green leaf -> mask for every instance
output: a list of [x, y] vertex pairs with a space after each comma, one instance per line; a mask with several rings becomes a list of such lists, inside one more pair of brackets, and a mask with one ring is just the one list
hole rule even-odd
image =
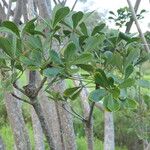
[[69, 88], [64, 91], [64, 96], [68, 97], [73, 94], [82, 87], [79, 86], [77, 87]]
[[28, 39], [27, 44], [28, 42], [29, 47], [32, 49], [38, 50], [42, 50], [42, 44], [41, 40], [39, 36], [29, 36]]
[[84, 53], [82, 54], [76, 58], [73, 62], [73, 64], [77, 64], [75, 65], [79, 64], [83, 64], [88, 63], [92, 60], [93, 57], [91, 53]]
[[98, 101], [102, 100], [103, 97], [107, 95], [107, 91], [104, 89], [97, 89], [93, 91], [89, 94], [89, 99], [95, 102], [100, 102]]
[[105, 35], [99, 35], [97, 36], [92, 36], [86, 39], [85, 43], [86, 43], [85, 47], [85, 51], [89, 51], [93, 50], [94, 52], [94, 50], [99, 48], [99, 45], [103, 42], [105, 37], [103, 36]]
[[56, 51], [52, 50], [51, 49], [49, 53], [51, 61], [56, 64], [62, 64], [62, 63], [61, 59], [59, 55]]
[[84, 35], [88, 35], [88, 31], [86, 26], [84, 22], [83, 22], [79, 25], [81, 29], [81, 31]]
[[118, 71], [122, 72], [123, 60], [122, 56], [118, 53], [116, 53], [118, 52], [114, 53], [112, 58], [110, 62], [111, 64], [111, 65], [115, 66], [120, 70]]
[[10, 42], [7, 38], [0, 37], [0, 47], [6, 54], [12, 58], [14, 57], [13, 51], [12, 50], [12, 46]]
[[96, 26], [93, 30], [91, 34], [93, 36], [98, 33], [104, 28], [106, 24], [104, 23], [99, 24], [101, 25]]
[[135, 84], [135, 80], [130, 78], [129, 78], [125, 80], [118, 86], [121, 88], [121, 89], [130, 87], [134, 85]]
[[109, 85], [113, 87], [114, 85], [114, 81], [113, 77], [109, 77], [107, 78]]
[[19, 29], [18, 28], [16, 24], [10, 21], [4, 21], [3, 23], [2, 21], [2, 26], [7, 28], [11, 30], [13, 32], [19, 37], [20, 37]]
[[109, 87], [109, 83], [107, 79], [106, 75], [104, 71], [100, 69], [97, 69], [97, 70], [94, 75], [95, 81], [95, 83], [100, 85], [102, 87]]
[[128, 55], [125, 60], [124, 66], [125, 70], [129, 65], [136, 63], [135, 60], [137, 60], [140, 55], [140, 49], [132, 49], [134, 48], [130, 49], [130, 51]]
[[67, 60], [72, 60], [75, 56], [76, 51], [76, 47], [74, 43], [72, 42], [70, 42], [67, 46], [64, 51], [64, 58]]
[[94, 69], [92, 65], [84, 64], [78, 64], [77, 66], [84, 70], [88, 72], [93, 73]]
[[118, 99], [118, 98], [120, 94], [120, 89], [116, 87], [114, 87], [111, 92], [114, 99]]
[[138, 105], [138, 104], [135, 100], [127, 98], [123, 103], [124, 107], [126, 107], [128, 109], [137, 109]]
[[80, 94], [82, 90], [82, 88], [79, 89], [79, 90], [72, 95], [71, 95], [70, 99], [73, 100], [77, 99], [77, 98]]
[[140, 87], [145, 88], [150, 88], [150, 81], [146, 80], [138, 80], [137, 83]]
[[5, 27], [0, 27], [0, 32], [4, 33], [8, 33], [16, 36], [16, 33], [15, 33], [11, 30]]
[[131, 75], [134, 70], [134, 69], [133, 65], [130, 65], [126, 68], [125, 73], [125, 79], [126, 79]]
[[69, 14], [70, 10], [68, 7], [63, 7], [59, 9], [58, 9], [55, 14], [53, 22], [53, 26], [54, 28], [57, 24], [58, 23], [62, 20]]
[[51, 67], [53, 68], [48, 68], [43, 70], [43, 75], [47, 77], [54, 77], [58, 75], [60, 72], [61, 74], [62, 69], [61, 68]]
[[109, 109], [111, 111], [118, 111], [120, 108], [120, 104], [118, 100], [113, 99], [113, 98], [111, 94], [110, 94], [106, 96], [105, 97], [103, 103], [105, 107]]
[[80, 11], [72, 15], [73, 27], [74, 28], [76, 28], [80, 21], [83, 17], [83, 12]]
[[22, 31], [22, 34], [29, 33], [32, 35], [34, 35], [35, 26], [34, 22], [38, 19], [36, 18], [35, 18], [31, 20], [26, 23]]

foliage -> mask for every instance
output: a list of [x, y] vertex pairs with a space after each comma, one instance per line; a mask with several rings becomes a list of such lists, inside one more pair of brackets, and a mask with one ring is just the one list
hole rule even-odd
[[[103, 100], [104, 105], [108, 110], [113, 111], [119, 110], [124, 103], [128, 107], [136, 108], [137, 103], [126, 96], [122, 97], [121, 94], [122, 91], [134, 86], [135, 80], [131, 75], [136, 67], [136, 65], [141, 63], [142, 55], [142, 48], [136, 46], [140, 41], [137, 37], [129, 36], [116, 30], [112, 30], [107, 28], [104, 23], [100, 23], [91, 30], [86, 27], [85, 19], [83, 12], [70, 12], [69, 8], [58, 5], [54, 8], [52, 18], [47, 24], [47, 29], [49, 32], [43, 34], [42, 32], [37, 30], [36, 19], [34, 19], [26, 23], [23, 28], [19, 29], [13, 22], [8, 21], [4, 21], [1, 26], [2, 29], [5, 28], [9, 31], [11, 38], [7, 37], [0, 37], [1, 48], [3, 49], [3, 54], [5, 58], [1, 57], [2, 70], [6, 70], [9, 71], [9, 77], [4, 76], [4, 83], [8, 82], [13, 84], [13, 82], [19, 79], [21, 73], [28, 69], [33, 70], [39, 70], [42, 75], [48, 77], [56, 77], [60, 79], [75, 79], [77, 72], [88, 88], [88, 82], [94, 83], [96, 90], [91, 92], [89, 98], [92, 101], [98, 101]], [[63, 100], [70, 99], [74, 100], [80, 93], [84, 84], [79, 87], [73, 87], [65, 90], [64, 94], [61, 99]], [[57, 39], [60, 44], [66, 41], [64, 47], [60, 49], [60, 54], [53, 50], [53, 45], [54, 39]], [[80, 70], [85, 71], [86, 76], [80, 73]], [[53, 99], [58, 99], [54, 97]]]
[[[131, 19], [132, 18], [132, 14], [128, 7], [123, 7], [125, 8], [119, 8], [116, 13], [112, 11], [109, 11], [110, 17], [108, 19], [112, 20], [116, 23], [114, 24], [120, 28], [127, 25]], [[143, 14], [146, 13], [146, 10], [142, 9], [144, 10], [141, 10], [139, 14], [136, 15], [137, 19], [142, 19], [144, 18]]]

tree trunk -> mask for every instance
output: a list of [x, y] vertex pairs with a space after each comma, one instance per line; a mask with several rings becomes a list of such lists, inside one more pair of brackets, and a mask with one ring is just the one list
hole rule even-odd
[[[77, 148], [75, 139], [75, 135], [73, 125], [73, 120], [71, 114], [68, 113], [63, 107], [64, 107], [68, 110], [70, 110], [70, 107], [67, 102], [63, 102], [57, 101], [59, 102], [55, 102], [55, 104], [57, 112], [58, 118], [58, 122], [60, 127], [59, 131], [60, 130], [61, 135], [60, 135], [61, 137], [62, 145], [64, 148], [64, 150], [76, 150]], [[54, 87], [53, 85], [53, 90], [61, 93], [63, 92], [66, 86], [64, 81], [59, 81], [61, 82], [55, 83]]]
[[1, 137], [0, 138], [0, 150], [5, 150], [5, 147]]
[[16, 99], [9, 94], [10, 93], [5, 93], [5, 98], [6, 108], [10, 124], [13, 131], [14, 136], [15, 140], [15, 145], [16, 143], [17, 150], [29, 150], [31, 149], [29, 139], [25, 125], [25, 124], [22, 114], [21, 110], [18, 105], [17, 99]]
[[[83, 114], [84, 118], [87, 119], [88, 119], [90, 111], [90, 106], [88, 102], [88, 92], [86, 88], [83, 88], [80, 94], [81, 106], [82, 106]], [[94, 146], [93, 131], [93, 119], [92, 119], [90, 124], [88, 124], [85, 122], [84, 121], [85, 134], [87, 139], [88, 149], [89, 150], [94, 150]], [[75, 85], [78, 86], [79, 86], [79, 85], [78, 81], [75, 81]]]
[[34, 109], [33, 108], [32, 106], [31, 109], [31, 113], [32, 123], [34, 134], [34, 140], [35, 146], [35, 150], [44, 150], [45, 148], [44, 141], [44, 137], [42, 128], [40, 122], [36, 113]]
[[113, 114], [114, 113], [110, 112], [105, 111], [104, 114], [104, 123], [105, 121], [104, 126], [104, 150], [115, 150], [115, 146], [114, 135], [114, 127]]

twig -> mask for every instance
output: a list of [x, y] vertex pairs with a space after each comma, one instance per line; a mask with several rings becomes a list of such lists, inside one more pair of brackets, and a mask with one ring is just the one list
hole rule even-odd
[[10, 20], [9, 19], [11, 12], [12, 0], [9, 0], [8, 6], [7, 17], [6, 15], [6, 20]]
[[[5, 7], [8, 9], [9, 6], [8, 5], [6, 1], [4, 0], [2, 0]], [[11, 15], [13, 16], [14, 15], [14, 11], [12, 10], [10, 10]]]
[[65, 108], [64, 104], [62, 104], [62, 106], [64, 109], [65, 110], [73, 116], [79, 119], [84, 122], [85, 121], [86, 121], [83, 117], [79, 116]]
[[31, 105], [33, 104], [29, 101], [24, 99], [23, 99], [19, 97], [13, 93], [10, 94], [18, 100], [22, 101]]
[[53, 0], [53, 1], [55, 4], [56, 6], [57, 4], [56, 0]]
[[[134, 19], [132, 17], [129, 22], [128, 21], [125, 33], [129, 33], [130, 30], [132, 26]], [[136, 14], [139, 7], [141, 0], [136, 0], [136, 1], [134, 8]]]
[[132, 13], [132, 16], [134, 20], [138, 31], [141, 37], [146, 51], [149, 52], [150, 52], [150, 50], [148, 46], [147, 42], [144, 36], [144, 34], [143, 34], [138, 21], [135, 13], [134, 9], [130, 0], [127, 0], [129, 7]]
[[35, 95], [38, 95], [39, 91], [41, 90], [44, 85], [44, 84], [47, 80], [47, 77], [44, 77], [36, 91]]
[[89, 121], [87, 121], [89, 125], [91, 122], [93, 112], [95, 104], [95, 102], [92, 102], [90, 109], [88, 120]]
[[75, 0], [75, 1], [72, 7], [71, 11], [73, 11], [78, 1], [79, 0]]
[[78, 116], [84, 120], [86, 120], [72, 108], [71, 105], [69, 105], [71, 109], [71, 110], [74, 114]]

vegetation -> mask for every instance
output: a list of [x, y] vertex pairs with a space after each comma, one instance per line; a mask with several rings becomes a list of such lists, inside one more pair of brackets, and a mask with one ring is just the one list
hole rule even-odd
[[[97, 150], [100, 149], [110, 150], [144, 149], [148, 148], [150, 139], [149, 112], [150, 102], [149, 104], [150, 95], [147, 94], [150, 87], [149, 76], [149, 72], [145, 72], [145, 68], [149, 66], [149, 52], [145, 51], [143, 44], [143, 39], [136, 34], [124, 33], [118, 30], [113, 29], [109, 29], [105, 23], [101, 21], [89, 27], [89, 19], [92, 13], [76, 12], [65, 6], [65, 0], [63, 3], [57, 4], [51, 12], [51, 17], [36, 17], [17, 26], [17, 22], [7, 20], [3, 21], [0, 26], [0, 70], [1, 74], [0, 95], [0, 113], [2, 114], [0, 124], [1, 136], [7, 149], [13, 149], [15, 145], [18, 149], [22, 149], [19, 144], [24, 140], [24, 146], [26, 150], [35, 149], [38, 144], [44, 149], [58, 150], [59, 144], [61, 149]], [[118, 18], [112, 18], [120, 28], [129, 22], [133, 13], [128, 8], [118, 9]], [[147, 32], [144, 37], [149, 41], [149, 33]], [[13, 130], [11, 130], [7, 119], [7, 115]], [[24, 136], [21, 140], [17, 135], [23, 134]], [[141, 19], [141, 15], [144, 11], [140, 12], [138, 19]], [[17, 124], [17, 120], [21, 120], [21, 124]], [[11, 118], [14, 114], [16, 120]], [[56, 134], [61, 140], [56, 139]], [[113, 123], [113, 112], [115, 117]], [[74, 117], [73, 122], [70, 116]], [[115, 16], [115, 13], [111, 12], [110, 13]], [[6, 101], [6, 110], [4, 101]], [[51, 112], [47, 115], [49, 109]], [[125, 15], [125, 11], [129, 12]], [[19, 127], [20, 131], [16, 131]], [[54, 129], [58, 126], [59, 129]], [[40, 135], [37, 138], [36, 134]], [[32, 114], [30, 117], [30, 110]], [[54, 127], [53, 122], [55, 118]]]

